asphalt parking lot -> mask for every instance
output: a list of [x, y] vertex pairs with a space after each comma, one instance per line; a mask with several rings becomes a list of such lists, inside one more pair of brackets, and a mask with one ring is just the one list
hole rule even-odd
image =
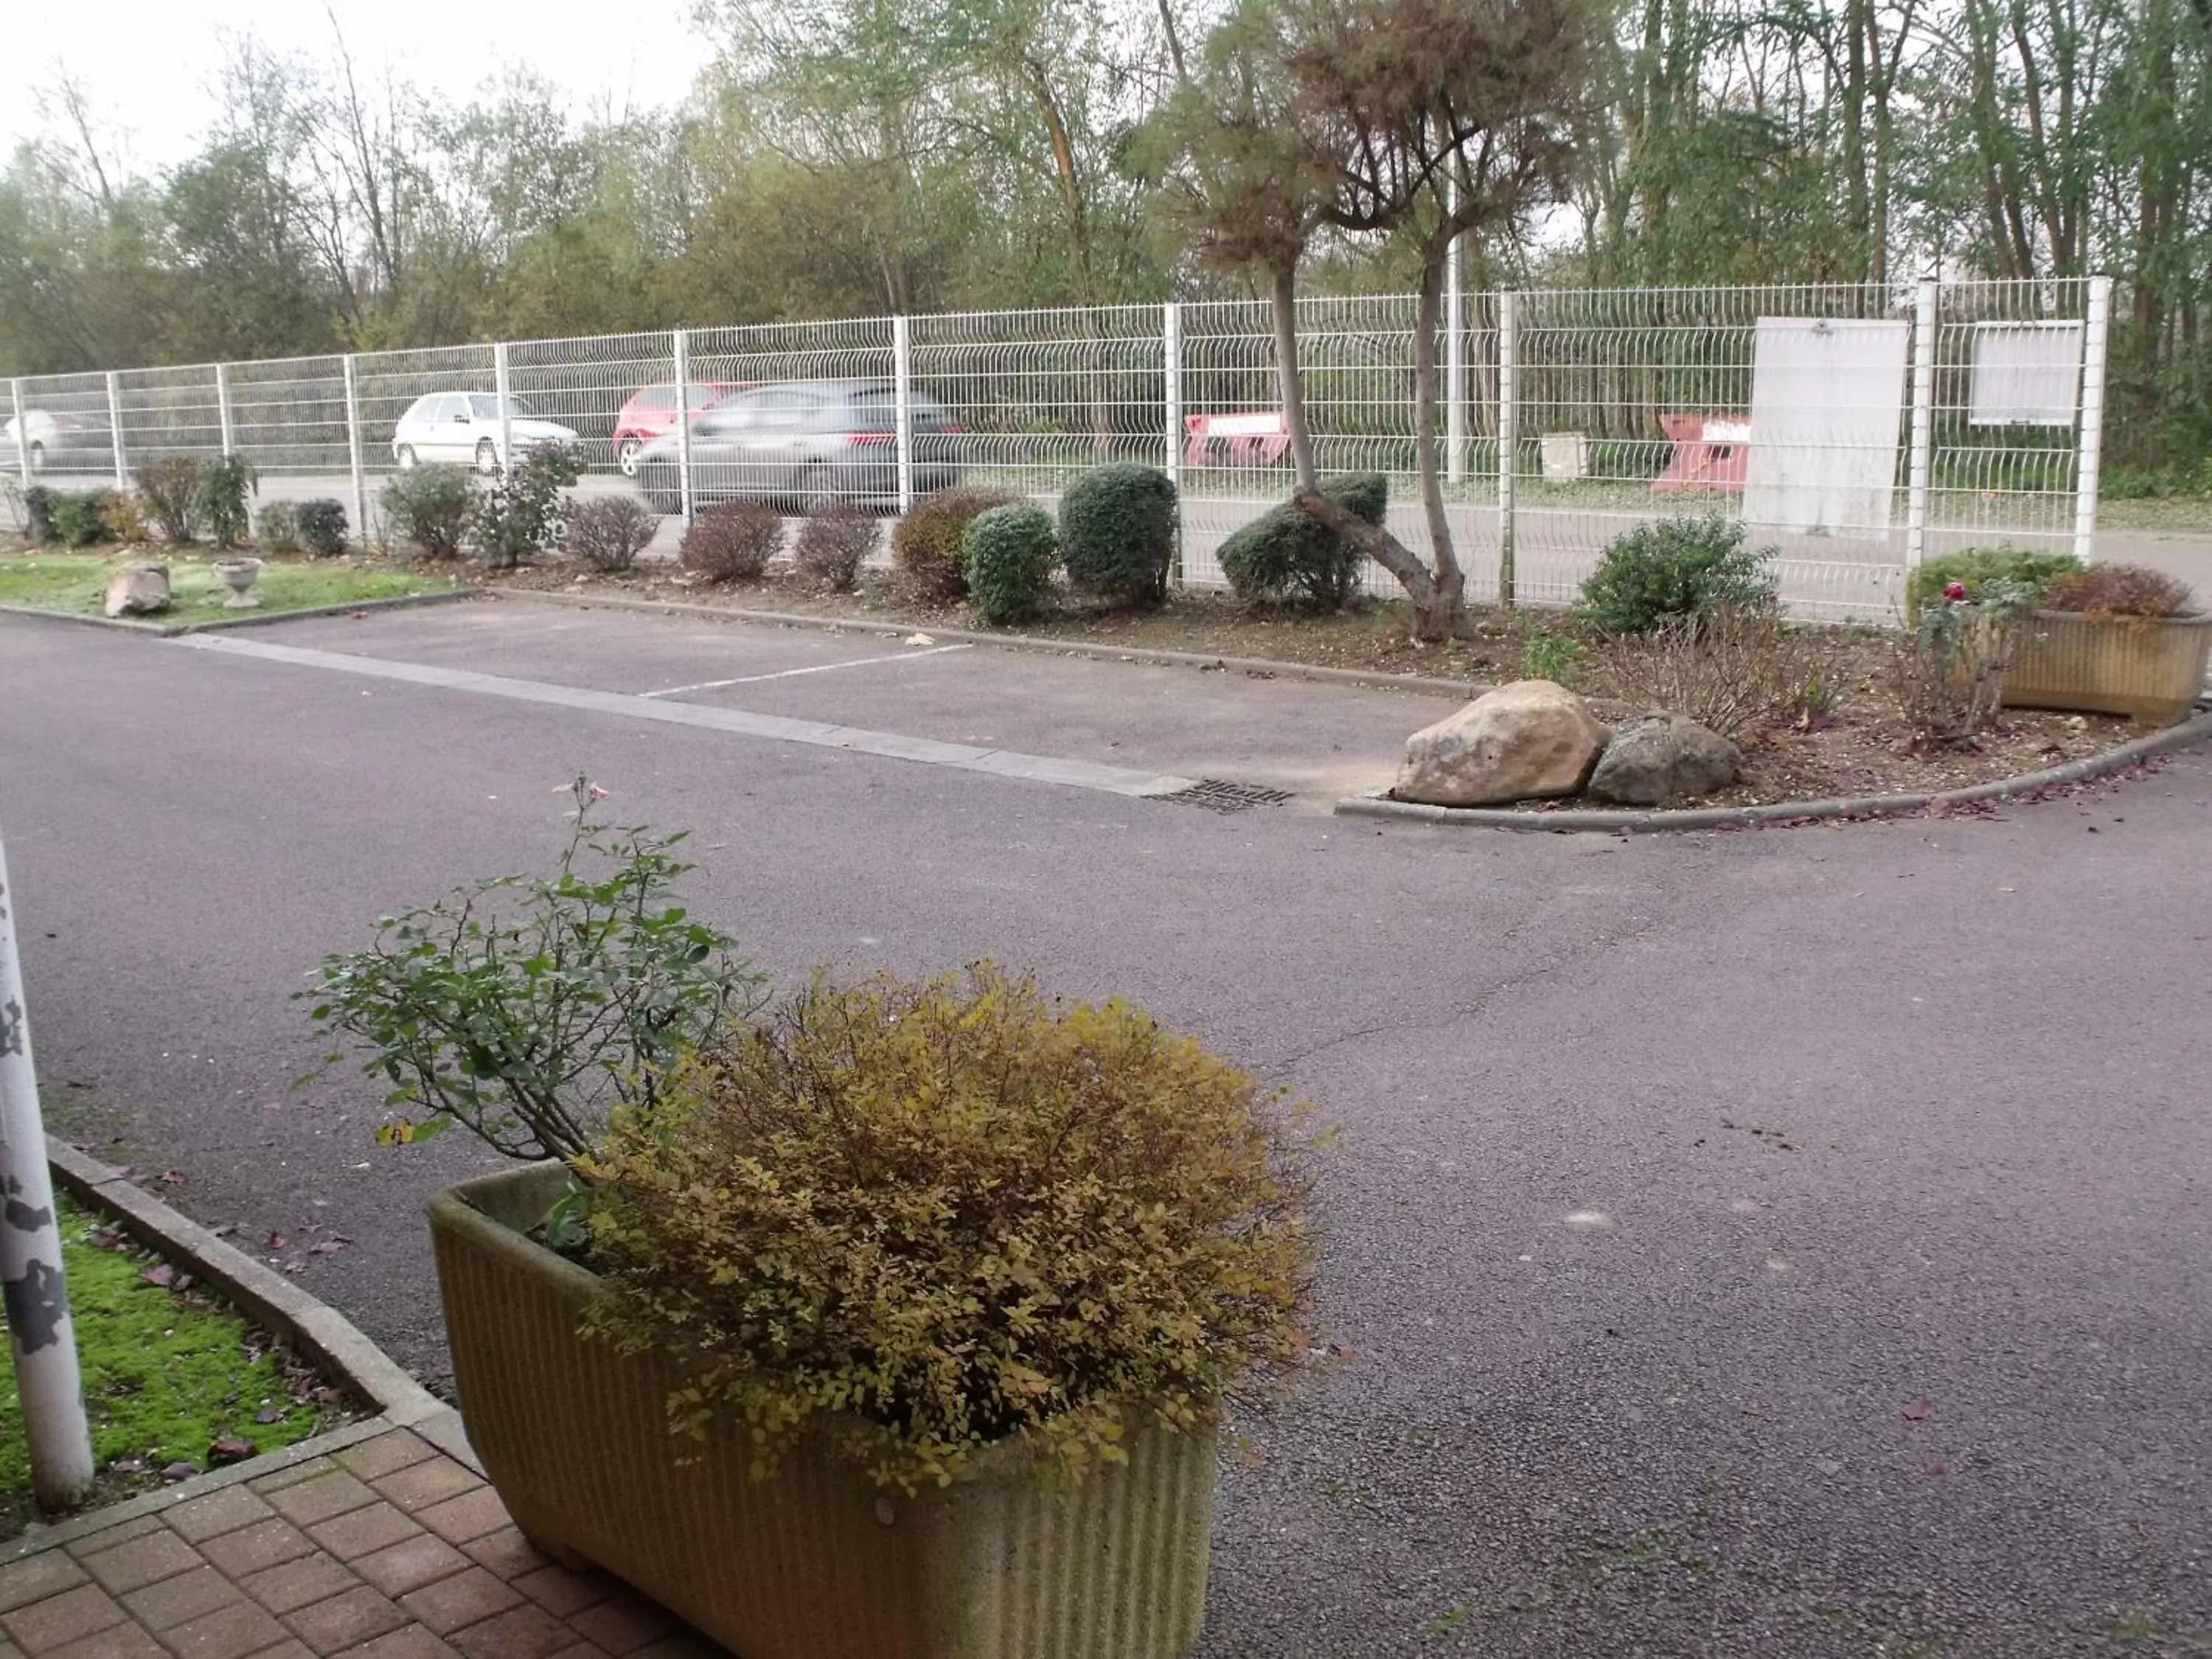
[[[2212, 1227], [2203, 975], [2212, 958], [2212, 757], [2188, 752], [2136, 780], [1984, 817], [1678, 837], [1494, 836], [1332, 818], [1318, 809], [1439, 707], [1401, 695], [1123, 665], [504, 602], [282, 624], [234, 636], [248, 652], [0, 617], [0, 798], [49, 1116], [114, 1161], [180, 1172], [173, 1201], [283, 1262], [434, 1383], [445, 1364], [420, 1204], [482, 1158], [456, 1136], [401, 1153], [373, 1146], [380, 1092], [346, 1070], [299, 1084], [320, 1052], [290, 995], [324, 952], [362, 942], [374, 915], [481, 873], [544, 866], [561, 839], [567, 780], [590, 775], [623, 819], [694, 830], [687, 896], [786, 981], [814, 963], [920, 972], [996, 955], [1074, 994], [1123, 994], [1317, 1103], [1345, 1132], [1324, 1188], [1323, 1326], [1338, 1351], [1277, 1406], [1240, 1413], [1224, 1469], [1205, 1659], [1368, 1659], [1369, 1656], [2186, 1655], [2212, 1644]], [[1277, 781], [1293, 799], [1224, 817], [1104, 787], [778, 735], [769, 719], [1123, 771]]]

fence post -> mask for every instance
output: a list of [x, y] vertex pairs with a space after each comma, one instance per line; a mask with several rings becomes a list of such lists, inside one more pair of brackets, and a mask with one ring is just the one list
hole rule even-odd
[[511, 452], [510, 386], [507, 348], [504, 341], [494, 344], [495, 392], [497, 404], [497, 436], [496, 475], [503, 478], [508, 474]]
[[692, 381], [690, 356], [689, 330], [678, 329], [672, 333], [673, 371], [676, 385], [678, 447], [678, 450], [680, 513], [687, 526], [693, 520], [694, 510], [691, 411], [690, 399]]
[[1925, 560], [1934, 441], [1934, 417], [1939, 318], [1937, 282], [1931, 277], [1918, 283], [1913, 333], [1913, 365], [1911, 410], [1911, 442], [1908, 477], [1908, 510], [1904, 564], [1908, 571], [1918, 568]]
[[105, 380], [112, 439], [114, 479], [118, 489], [128, 489], [129, 483], [125, 448], [120, 419], [119, 380], [117, 372], [112, 370], [106, 373]]
[[18, 466], [23, 487], [27, 489], [32, 486], [33, 476], [30, 459], [30, 443], [27, 430], [27, 413], [24, 401], [21, 379], [13, 378], [9, 381], [10, 396]]
[[1170, 579], [1179, 587], [1184, 580], [1183, 512], [1180, 511], [1183, 485], [1183, 396], [1182, 374], [1182, 324], [1180, 302], [1170, 301], [1164, 306], [1163, 343], [1165, 471], [1173, 485], [1178, 507], [1176, 550]]
[[[1447, 248], [1445, 331], [1446, 477], [1449, 482], [1462, 483], [1466, 477], [1466, 422], [1468, 389], [1468, 367], [1466, 353], [1466, 297], [1464, 293], [1462, 236], [1454, 236]], [[1455, 207], [1457, 193], [1455, 177], [1448, 180], [1448, 204]]]
[[346, 354], [342, 360], [349, 476], [353, 495], [357, 531], [362, 547], [369, 547], [371, 541], [358, 392], [358, 380], [356, 354]]
[[893, 318], [896, 484], [898, 511], [902, 514], [911, 510], [914, 496], [914, 462], [912, 436], [912, 387], [910, 319], [902, 314]]
[[7, 1197], [0, 1215], [0, 1279], [7, 1284], [7, 1324], [36, 1502], [50, 1513], [80, 1503], [93, 1485], [93, 1461], [37, 1091], [3, 854], [0, 852], [0, 1181]]
[[227, 363], [218, 362], [216, 366], [216, 381], [222, 455], [226, 460], [234, 453], [234, 423]]
[[1517, 294], [1506, 290], [1498, 295], [1498, 403], [1497, 420], [1498, 457], [1498, 501], [1499, 526], [1498, 603], [1509, 608], [1515, 604], [1516, 583], [1516, 506], [1515, 488], [1517, 438]]
[[2108, 275], [2090, 278], [2081, 391], [2081, 427], [2073, 551], [2085, 564], [2093, 559], [2100, 490], [2109, 325], [2113, 282]]

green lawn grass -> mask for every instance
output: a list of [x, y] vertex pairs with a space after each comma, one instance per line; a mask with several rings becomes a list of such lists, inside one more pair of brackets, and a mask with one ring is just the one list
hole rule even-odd
[[[325, 1427], [331, 1411], [327, 1402], [295, 1399], [287, 1364], [241, 1318], [198, 1296], [149, 1285], [141, 1277], [157, 1260], [136, 1248], [110, 1249], [94, 1237], [112, 1238], [100, 1220], [66, 1200], [58, 1202], [58, 1214], [95, 1462], [103, 1474], [94, 1501], [112, 1501], [159, 1481], [164, 1466], [181, 1461], [204, 1469], [210, 1443], [223, 1435], [246, 1439], [264, 1453], [295, 1443]], [[12, 1536], [35, 1516], [20, 1403], [11, 1372], [0, 1395], [0, 1539]]]
[[[404, 570], [368, 568], [346, 565], [272, 562], [265, 566], [257, 587], [264, 612], [303, 610], [441, 591], [449, 586]], [[120, 560], [81, 555], [36, 552], [0, 558], [0, 603], [100, 616], [108, 575], [118, 562], [144, 562], [143, 556]], [[226, 611], [224, 602], [230, 594], [209, 559], [155, 556], [170, 568], [173, 607], [154, 620], [172, 623], [203, 622], [252, 613]]]

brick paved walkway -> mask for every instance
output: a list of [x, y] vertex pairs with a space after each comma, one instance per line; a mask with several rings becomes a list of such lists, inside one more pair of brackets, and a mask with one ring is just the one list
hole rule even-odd
[[0, 1659], [718, 1659], [725, 1651], [604, 1574], [578, 1574], [547, 1562], [522, 1540], [492, 1490], [473, 1472], [408, 1429], [390, 1429], [338, 1450], [78, 1534], [0, 1568]]

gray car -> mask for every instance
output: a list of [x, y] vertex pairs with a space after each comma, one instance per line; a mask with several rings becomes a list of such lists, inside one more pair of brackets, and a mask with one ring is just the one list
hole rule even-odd
[[[690, 444], [694, 504], [743, 497], [765, 500], [811, 513], [837, 502], [895, 509], [898, 496], [896, 386], [890, 380], [854, 380], [785, 384], [738, 392], [694, 422]], [[912, 395], [913, 488], [917, 495], [952, 486], [960, 482], [963, 430], [936, 400], [918, 393]], [[681, 511], [680, 447], [672, 432], [651, 441], [639, 455], [636, 484], [650, 505], [664, 514]]]

